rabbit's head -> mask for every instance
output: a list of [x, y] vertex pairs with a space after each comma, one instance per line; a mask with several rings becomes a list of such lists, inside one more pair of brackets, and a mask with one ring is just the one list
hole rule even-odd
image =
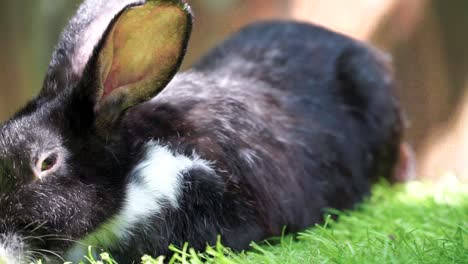
[[187, 45], [192, 23], [189, 7], [183, 2], [174, 0], [122, 1], [87, 0], [82, 5], [64, 32], [54, 54], [41, 92], [12, 118], [0, 126], [0, 264], [2, 256], [7, 263], [22, 263], [31, 258], [63, 252], [73, 242], [92, 232], [121, 207], [125, 176], [133, 166], [131, 156], [139, 153], [127, 153], [126, 139], [119, 136], [119, 123], [124, 111], [154, 96], [164, 88], [179, 68]]

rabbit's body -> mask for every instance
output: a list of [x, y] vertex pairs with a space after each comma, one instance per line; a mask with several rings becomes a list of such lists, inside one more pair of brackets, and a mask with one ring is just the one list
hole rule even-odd
[[[371, 53], [359, 44], [320, 28], [305, 24], [273, 22], [251, 26], [232, 38], [206, 57], [190, 71], [176, 75], [172, 82], [155, 98], [130, 110], [123, 119], [122, 137], [132, 143], [131, 152], [170, 152], [169, 156], [184, 165], [187, 159], [195, 160], [189, 170], [182, 164], [180, 182], [172, 186], [178, 195], [173, 201], [177, 208], [166, 216], [155, 213], [145, 233], [134, 237], [131, 246], [156, 239], [161, 245], [160, 251], [166, 249], [169, 243], [187, 241], [201, 250], [207, 241], [214, 244], [217, 234], [221, 234], [225, 245], [242, 250], [252, 241], [280, 234], [283, 226], [296, 231], [321, 221], [325, 208], [349, 208], [368, 194], [372, 179], [378, 176], [388, 176], [391, 171], [386, 163], [391, 164], [395, 158], [398, 140], [399, 114], [392, 100], [391, 84], [382, 76], [379, 67]], [[165, 163], [156, 159], [148, 161], [147, 154], [142, 162], [154, 162], [155, 169], [149, 177], [158, 181], [158, 164]], [[136, 253], [135, 257], [150, 251], [153, 245], [141, 245], [144, 249]], [[372, 78], [381, 78], [373, 88]], [[353, 82], [352, 78], [370, 78]], [[383, 171], [378, 171], [378, 166], [387, 166]], [[159, 155], [159, 159], [166, 159], [166, 155]], [[358, 69], [364, 64], [367, 69]], [[173, 178], [177, 175], [166, 175]]]
[[[88, 98], [87, 92], [100, 79], [93, 77], [94, 62], [99, 53], [95, 51], [77, 88], [64, 89], [58, 96], [50, 97], [51, 89], [45, 88], [43, 93], [1, 128], [0, 149], [4, 169], [14, 160], [19, 164], [45, 145], [50, 149], [57, 148], [58, 164], [65, 159], [67, 167], [58, 167], [57, 172], [32, 183], [25, 178], [1, 199], [0, 220], [6, 228], [0, 229], [7, 251], [18, 251], [15, 240], [28, 230], [36, 235], [51, 234], [108, 249], [122, 264], [136, 261], [144, 254], [168, 254], [168, 244], [182, 245], [185, 241], [199, 250], [216, 241], [217, 235], [221, 235], [224, 244], [235, 249], [246, 249], [250, 242], [280, 234], [284, 225], [291, 231], [297, 231], [321, 221], [325, 208], [349, 208], [369, 193], [370, 185], [377, 176], [390, 176], [397, 154], [401, 129], [399, 111], [393, 96], [392, 80], [374, 52], [351, 39], [312, 25], [289, 22], [268, 22], [248, 27], [211, 52], [188, 72], [177, 74], [164, 90], [151, 99], [130, 108], [112, 124], [112, 133], [95, 122], [106, 108]], [[67, 252], [68, 258], [81, 258], [87, 248], [79, 243], [73, 244], [47, 240], [43, 244], [38, 241], [23, 241], [25, 250], [32, 245]], [[33, 146], [30, 151], [14, 156], [25, 145]], [[45, 85], [50, 88], [53, 78], [49, 76]], [[14, 206], [19, 200], [22, 207]]]

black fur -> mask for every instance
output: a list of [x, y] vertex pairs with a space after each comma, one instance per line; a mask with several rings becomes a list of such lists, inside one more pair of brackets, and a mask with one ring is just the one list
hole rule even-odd
[[[247, 248], [250, 242], [281, 234], [284, 225], [291, 231], [297, 231], [321, 221], [325, 208], [350, 208], [369, 193], [371, 184], [378, 176], [389, 177], [396, 159], [401, 135], [401, 124], [399, 108], [393, 93], [393, 80], [377, 52], [349, 38], [312, 25], [292, 22], [266, 22], [247, 27], [208, 54], [188, 72], [176, 75], [166, 88], [152, 100], [136, 106], [125, 112], [110, 139], [99, 136], [94, 127], [94, 101], [79, 91], [83, 83], [90, 83], [89, 76], [62, 78], [70, 73], [70, 65], [59, 63], [62, 51], [65, 58], [76, 40], [63, 37], [55, 55], [42, 93], [0, 128], [0, 235], [0, 239], [14, 233], [24, 236], [56, 235], [61, 238], [80, 240], [121, 209], [126, 185], [131, 179], [130, 171], [142, 158], [145, 144], [154, 138], [176, 152], [190, 156], [194, 151], [202, 158], [214, 162], [214, 172], [196, 169], [184, 173], [183, 193], [178, 209], [166, 209], [152, 219], [152, 225], [138, 228], [130, 239], [108, 250], [122, 263], [138, 261], [142, 254], [168, 254], [168, 244], [182, 245], [186, 241], [199, 250], [215, 242], [219, 233], [226, 245], [238, 250]], [[33, 181], [29, 167], [38, 154], [49, 149], [62, 153], [67, 157], [64, 167], [43, 181]], [[42, 248], [64, 252], [72, 243], [51, 239], [24, 241], [27, 248]], [[79, 31], [72, 27], [64, 35]]]

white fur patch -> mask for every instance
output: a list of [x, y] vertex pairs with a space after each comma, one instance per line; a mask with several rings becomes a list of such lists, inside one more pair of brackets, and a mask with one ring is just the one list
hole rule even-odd
[[12, 260], [14, 261], [14, 258], [12, 258], [7, 250], [7, 249], [4, 248], [0, 246], [0, 264], [16, 264], [16, 261], [14, 262], [12, 262]]
[[132, 231], [136, 225], [151, 225], [150, 218], [161, 213], [163, 208], [178, 208], [183, 186], [183, 173], [196, 168], [212, 172], [214, 170], [210, 167], [210, 163], [200, 158], [195, 152], [189, 157], [175, 153], [167, 147], [161, 145], [155, 141], [150, 141], [146, 147], [146, 153], [143, 159], [132, 171], [125, 195], [125, 200], [122, 208], [119, 213], [74, 247], [66, 254], [68, 260], [79, 260], [85, 255], [87, 249], [84, 245], [112, 246], [132, 235]]
[[0, 264], [8, 264], [12, 263], [11, 260], [15, 258], [12, 258], [9, 252], [6, 248], [1, 245], [0, 246]]
[[[130, 231], [132, 226], [143, 222], [148, 218], [160, 212], [164, 206], [169, 206], [176, 209], [179, 206], [178, 201], [182, 191], [182, 174], [194, 168], [202, 168], [206, 170], [212, 170], [207, 162], [201, 159], [195, 154], [190, 157], [174, 154], [171, 150], [152, 141], [147, 146], [147, 153], [143, 161], [137, 165], [132, 174], [133, 178], [127, 189], [127, 194], [124, 208], [119, 214], [118, 221], [127, 226], [126, 231]], [[124, 238], [125, 234], [121, 234], [119, 238]]]
[[0, 236], [0, 264], [18, 264], [22, 262], [23, 258], [23, 245], [22, 241], [18, 236], [12, 235], [7, 235], [3, 234], [1, 235]]

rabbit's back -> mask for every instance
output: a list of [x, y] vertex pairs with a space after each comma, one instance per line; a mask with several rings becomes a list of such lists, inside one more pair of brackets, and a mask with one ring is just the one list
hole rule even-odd
[[348, 208], [368, 193], [372, 180], [377, 176], [390, 174], [400, 136], [400, 117], [392, 92], [392, 80], [374, 53], [359, 43], [321, 28], [305, 24], [281, 22], [269, 22], [248, 27], [206, 56], [192, 70], [177, 75], [164, 91], [150, 101], [130, 110], [125, 119], [126, 135], [142, 143], [149, 139], [156, 138], [180, 152], [190, 156], [194, 151], [202, 158], [213, 162], [216, 171], [225, 179], [227, 191], [240, 194], [239, 202], [255, 208], [255, 217], [266, 234], [280, 234], [283, 224], [295, 231], [321, 220], [323, 207]]

